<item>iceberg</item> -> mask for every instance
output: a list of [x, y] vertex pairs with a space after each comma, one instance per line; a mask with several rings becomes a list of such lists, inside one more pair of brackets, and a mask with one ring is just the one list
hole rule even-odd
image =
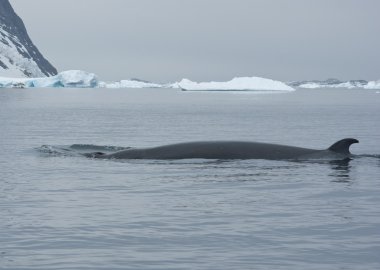
[[378, 81], [370, 81], [362, 88], [367, 89], [380, 89], [380, 80], [376, 80]]
[[59, 83], [63, 85], [63, 87], [84, 88], [89, 88], [87, 87], [93, 88], [98, 86], [98, 80], [97, 75], [85, 71], [77, 70], [72, 70], [70, 71], [61, 72], [56, 76], [59, 82]]
[[98, 80], [95, 74], [84, 71], [78, 70], [68, 70], [60, 73], [54, 76], [49, 77], [33, 78], [10, 78], [0, 77], [0, 87], [5, 88], [59, 88], [63, 87], [78, 88], [93, 88], [98, 86]]
[[207, 82], [203, 82], [199, 83], [191, 81], [187, 79], [183, 79], [179, 82], [170, 85], [174, 88], [179, 88], [185, 91], [248, 91], [294, 91], [295, 89], [289, 86], [282, 82], [264, 78], [258, 77], [236, 77], [229, 81], [225, 82], [213, 82], [215, 81]]

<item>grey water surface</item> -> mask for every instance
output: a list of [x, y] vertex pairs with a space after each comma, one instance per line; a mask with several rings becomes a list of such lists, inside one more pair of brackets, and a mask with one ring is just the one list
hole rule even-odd
[[[375, 90], [345, 89], [298, 90], [291, 93], [233, 93], [183, 92], [173, 89], [0, 89], [0, 269], [270, 269], [380, 269], [380, 95]], [[310, 161], [306, 162], [252, 160], [186, 160], [170, 161], [134, 160], [124, 161], [87, 159], [80, 154], [87, 151], [113, 151], [131, 147], [141, 147], [197, 140], [243, 140], [285, 144], [318, 149], [326, 148], [336, 141], [347, 137], [357, 138], [361, 143], [352, 146], [351, 151], [358, 156], [347, 162]]]

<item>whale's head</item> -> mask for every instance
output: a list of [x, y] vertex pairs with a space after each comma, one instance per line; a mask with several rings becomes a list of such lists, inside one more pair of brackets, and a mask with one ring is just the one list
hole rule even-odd
[[327, 149], [329, 150], [336, 153], [349, 155], [351, 154], [349, 150], [349, 149], [352, 144], [358, 143], [360, 142], [356, 139], [352, 138], [345, 138], [335, 143]]

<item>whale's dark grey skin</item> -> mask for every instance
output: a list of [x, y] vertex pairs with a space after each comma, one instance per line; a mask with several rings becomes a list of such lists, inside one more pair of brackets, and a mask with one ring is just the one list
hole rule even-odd
[[88, 157], [106, 159], [149, 159], [164, 160], [187, 159], [257, 159], [280, 160], [294, 160], [319, 159], [340, 160], [345, 159], [351, 156], [349, 149], [350, 145], [360, 142], [358, 140], [349, 138], [338, 141], [327, 149], [323, 150], [319, 150], [275, 144], [252, 142], [228, 141], [215, 141], [193, 142], [174, 144], [150, 148], [133, 149], [129, 149], [109, 154], [99, 153], [90, 153], [84, 155]]

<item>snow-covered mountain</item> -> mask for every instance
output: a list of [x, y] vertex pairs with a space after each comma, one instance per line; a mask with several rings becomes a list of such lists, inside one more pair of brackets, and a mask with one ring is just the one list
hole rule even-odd
[[56, 75], [57, 71], [42, 55], [33, 43], [28, 35], [27, 31], [23, 22], [19, 16], [14, 11], [8, 0], [0, 0], [0, 76], [7, 77], [42, 77]]

